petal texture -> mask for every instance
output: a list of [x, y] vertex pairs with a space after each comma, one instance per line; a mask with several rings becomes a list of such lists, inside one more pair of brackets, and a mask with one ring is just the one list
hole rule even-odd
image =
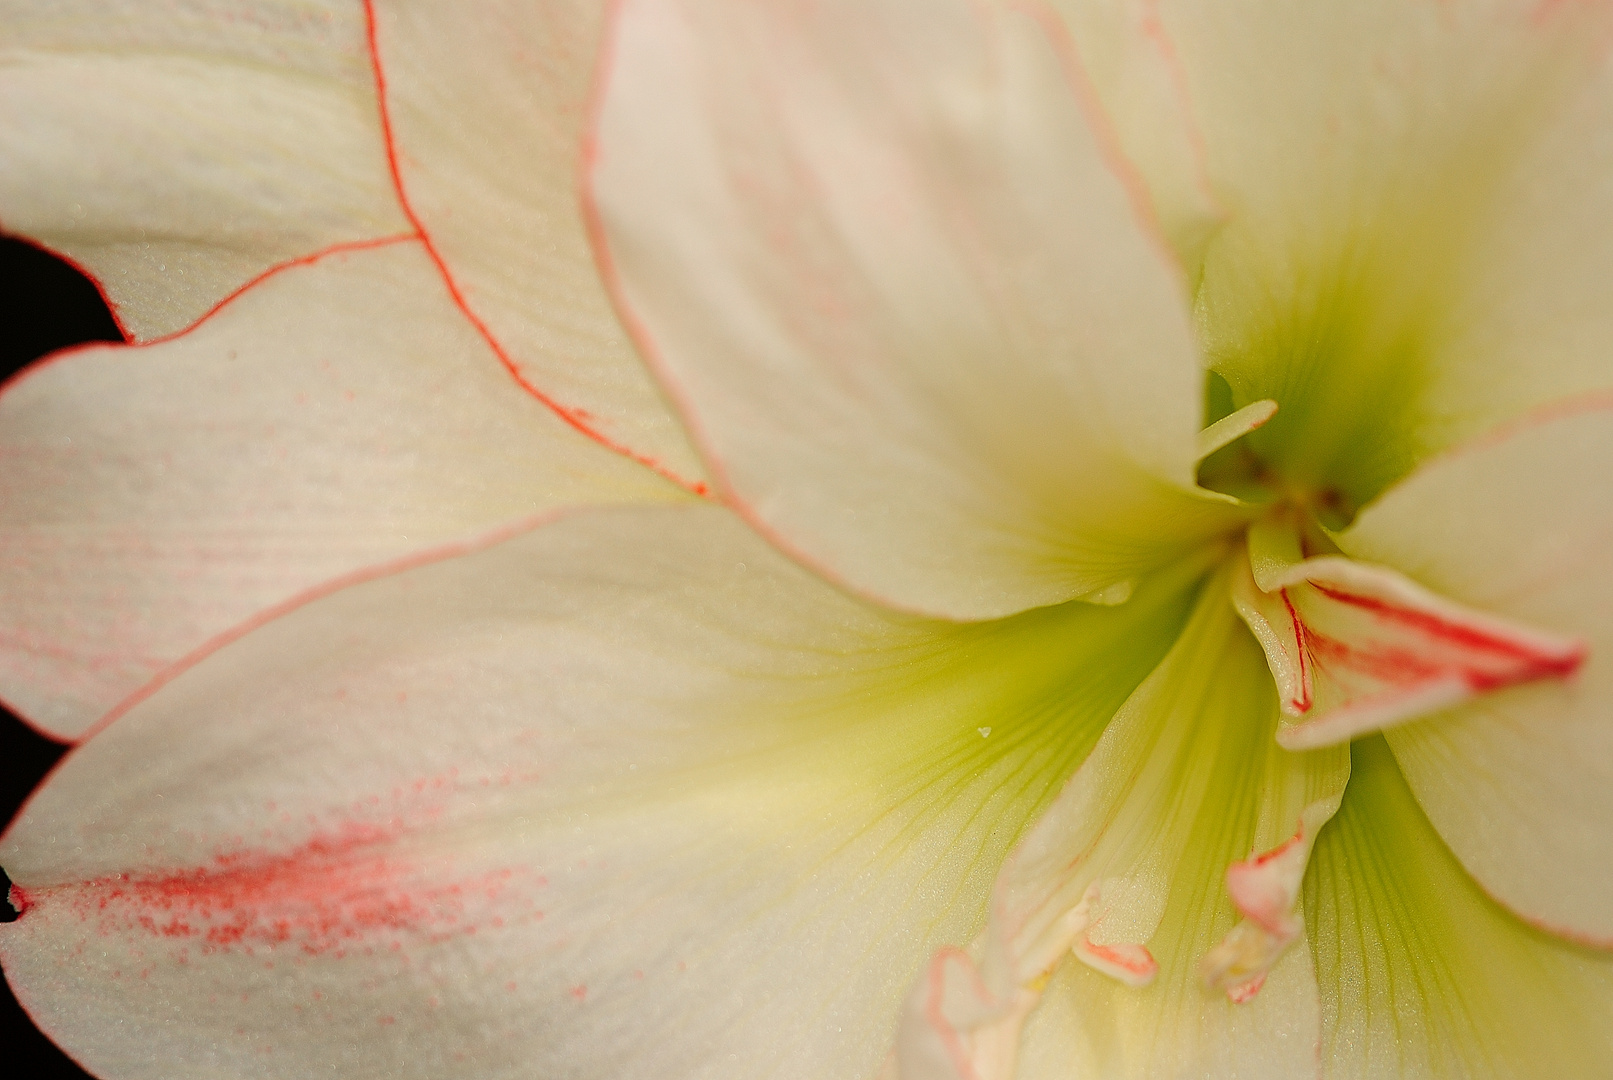
[[1339, 813], [1321, 834], [1306, 883], [1305, 904], [1326, 1030], [1319, 1060], [1323, 1077], [1518, 1079], [1548, 1076], [1588, 1080], [1608, 1076], [1613, 1064], [1613, 957], [1569, 944], [1522, 923], [1479, 891], [1424, 817], [1381, 736], [1353, 743], [1351, 781]]
[[1613, 913], [1607, 902], [1613, 884], [1613, 745], [1613, 570], [1606, 555], [1613, 544], [1613, 507], [1603, 494], [1613, 459], [1613, 404], [1588, 400], [1581, 411], [1527, 424], [1496, 438], [1435, 460], [1369, 507], [1340, 542], [1351, 554], [1392, 563], [1439, 592], [1485, 610], [1584, 638], [1590, 652], [1577, 680], [1506, 689], [1431, 720], [1391, 731], [1388, 738], [1417, 798], [1458, 857], [1490, 893], [1525, 917], [1564, 933], [1613, 944]]
[[1159, 968], [1150, 985], [1136, 990], [1089, 964], [1062, 964], [1027, 1027], [1021, 1070], [1025, 1080], [1049, 1080], [1070, 1075], [1133, 1077], [1224, 1075], [1282, 1078], [1304, 1075], [1313, 1065], [1320, 1020], [1301, 924], [1285, 950], [1270, 958], [1269, 972], [1234, 996], [1205, 984], [1201, 961], [1239, 926], [1239, 911], [1226, 891], [1230, 866], [1288, 841], [1313, 803], [1335, 803], [1349, 773], [1341, 748], [1293, 755], [1274, 744], [1278, 712], [1258, 650], [1237, 621], [1220, 575], [1207, 585], [1199, 610], [1166, 661], [1134, 695], [1091, 757], [1009, 864], [1028, 896], [1069, 896], [1078, 879], [1065, 869], [1074, 855], [1078, 874], [1097, 872], [1103, 922], [1088, 932], [1093, 942], [1145, 941]]
[[[1296, 755], [1276, 746], [1277, 709], [1260, 654], [1231, 610], [1224, 571], [1204, 586], [1195, 612], [1171, 652], [1121, 709], [1081, 768], [1013, 853], [997, 884], [992, 925], [979, 945], [981, 994], [965, 995], [969, 981], [955, 977], [955, 1007], [942, 995], [937, 1015], [952, 1022], [953, 1038], [987, 1067], [1001, 1062], [1002, 1029], [1024, 1021], [1007, 986], [1040, 1001], [1026, 1022], [1018, 1074], [977, 1068], [979, 1079], [1228, 1075], [1288, 1078], [1311, 1069], [1321, 1023], [1294, 889], [1276, 913], [1234, 901], [1227, 888], [1248, 856], [1284, 846], [1296, 833], [1304, 850], [1338, 802], [1349, 771], [1343, 747]], [[1290, 932], [1260, 966], [1212, 988], [1200, 961], [1238, 930], [1243, 915], [1294, 921]], [[900, 1075], [951, 1080], [968, 1072], [915, 1068], [927, 1043], [914, 1039]], [[980, 1009], [981, 999], [1005, 1007]]]
[[456, 5], [427, 0], [375, 0], [376, 47], [403, 195], [463, 301], [518, 378], [579, 428], [697, 487], [704, 469], [616, 317], [598, 276], [580, 210], [578, 174], [587, 103], [607, 5], [596, 0], [498, 0], [480, 5], [471, 19]]
[[1613, 268], [1608, 172], [1613, 166], [1613, 73], [1607, 61], [1612, 10], [1607, 5], [1506, 0], [1429, 4], [1374, 0], [1344, 5], [1218, 4], [1162, 0], [1160, 17], [1176, 44], [1208, 150], [1213, 190], [1230, 215], [1207, 252], [1197, 298], [1210, 365], [1232, 385], [1236, 404], [1274, 397], [1283, 410], [1249, 445], [1294, 483], [1332, 486], [1358, 507], [1429, 454], [1554, 397], [1610, 383], [1606, 361], [1613, 325], [1601, 285]]
[[896, 617], [853, 601], [781, 557], [725, 510], [700, 505], [584, 511], [488, 550], [342, 590], [272, 622], [191, 668], [74, 753], [0, 842], [0, 857], [27, 909], [0, 932], [0, 961], [38, 1023], [97, 1072], [124, 1077], [531, 1077], [872, 1077], [888, 1051], [903, 992], [933, 948], [974, 935], [1001, 858], [1179, 630], [1190, 596], [1182, 581], [1147, 582], [1120, 608], [1075, 604], [974, 627]]
[[1054, 0], [1103, 110], [1125, 154], [1146, 185], [1160, 225], [1192, 277], [1201, 259], [1206, 243], [1227, 217], [1211, 190], [1207, 169], [1207, 149], [1189, 98], [1186, 78], [1174, 43], [1168, 38], [1158, 12], [1158, 0]]
[[342, 0], [188, 0], [182, 3], [5, 0], [0, 5], [0, 113], [8, 117], [0, 132], [0, 224], [69, 256], [96, 278], [127, 334], [145, 340], [186, 327], [247, 281], [277, 263], [339, 243], [409, 232], [392, 187], [367, 53], [362, 7]]
[[513, 384], [452, 304], [418, 240], [337, 253], [271, 275], [197, 327], [177, 338], [142, 347], [98, 347], [67, 353], [22, 375], [0, 398], [0, 696], [56, 737], [75, 738], [112, 706], [192, 650], [301, 591], [378, 563], [485, 532], [563, 504], [677, 498], [677, 489], [570, 430]]
[[967, 4], [836, 3], [791, 10], [690, 0], [633, 0], [620, 6], [606, 56], [589, 180], [606, 268], [631, 329], [672, 390], [742, 510], [789, 549], [860, 592], [925, 613], [978, 619], [1116, 588], [1225, 523], [1227, 505], [1189, 494], [1202, 383], [1180, 273], [1152, 222], [1146, 191], [1120, 157], [1054, 15]]

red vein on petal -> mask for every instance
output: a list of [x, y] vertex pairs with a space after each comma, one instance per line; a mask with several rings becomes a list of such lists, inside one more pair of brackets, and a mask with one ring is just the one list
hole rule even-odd
[[1461, 646], [1498, 653], [1513, 658], [1537, 661], [1546, 666], [1541, 674], [1567, 674], [1576, 669], [1586, 656], [1583, 647], [1554, 655], [1539, 649], [1532, 649], [1514, 640], [1445, 619], [1431, 613], [1395, 605], [1378, 598], [1354, 593], [1318, 582], [1311, 582], [1319, 592], [1339, 602], [1373, 612], [1386, 620], [1410, 626]]
[[140, 348], [174, 341], [188, 334], [216, 316], [225, 308], [262, 283], [289, 270], [314, 265], [330, 257], [355, 252], [375, 249], [419, 240], [414, 234], [396, 234], [390, 236], [353, 241], [340, 242], [271, 266], [248, 280], [223, 297], [187, 327], [163, 336], [132, 343], [132, 347]]
[[11, 229], [0, 222], [0, 234], [23, 243], [68, 265], [92, 284], [106, 307], [116, 327], [125, 342], [133, 342], [135, 338], [122, 317], [120, 306], [114, 299], [98, 275], [78, 259], [43, 241]]
[[[71, 742], [75, 746], [88, 741], [180, 676], [215, 653], [270, 622], [301, 607], [355, 585], [366, 583], [442, 561], [479, 552], [532, 530], [565, 518], [581, 508], [567, 507], [533, 515], [484, 532], [478, 536], [408, 553], [398, 558], [363, 567], [312, 586], [279, 603], [260, 610], [247, 619], [218, 634], [170, 664], [129, 695]], [[22, 820], [34, 795], [43, 790], [57, 770], [69, 759], [69, 753], [50, 770], [19, 809], [0, 837], [2, 843], [16, 824]], [[50, 736], [56, 741], [62, 741], [59, 736]]]
[[[76, 344], [52, 352], [16, 372], [0, 384], [0, 399], [10, 393], [27, 380], [47, 368], [85, 353], [97, 350], [139, 350], [173, 342], [199, 329], [248, 292], [270, 279], [288, 270], [313, 265], [329, 257], [352, 252], [380, 248], [400, 243], [415, 242], [418, 238], [411, 233], [367, 240], [342, 242], [272, 266], [256, 275], [219, 300], [188, 326], [159, 337], [145, 340], [133, 340], [126, 329], [124, 342], [93, 341]], [[73, 745], [88, 737], [87, 732], [75, 738], [69, 738], [37, 721], [6, 697], [0, 695], [0, 704], [36, 733], [54, 742]], [[59, 253], [26, 237], [15, 237], [55, 256]], [[38, 651], [42, 646], [30, 644], [29, 650]]]
[[[1450, 665], [1425, 658], [1412, 649], [1391, 647], [1365, 648], [1353, 645], [1339, 638], [1322, 633], [1306, 624], [1304, 628], [1306, 644], [1318, 661], [1318, 666], [1326, 668], [1326, 661], [1397, 686], [1406, 686], [1435, 679], [1448, 672]], [[1368, 695], [1367, 701], [1379, 695]]]
[[[887, 607], [931, 618], [954, 620], [958, 617], [945, 611], [926, 609], [898, 600], [864, 584], [851, 581], [827, 560], [818, 558], [774, 526], [733, 484], [726, 462], [701, 421], [700, 415], [649, 329], [631, 304], [611, 246], [595, 189], [595, 175], [600, 161], [599, 132], [607, 93], [616, 61], [620, 11], [629, 0], [606, 0], [605, 30], [587, 101], [582, 150], [577, 161], [582, 220], [610, 306], [667, 397], [672, 401], [692, 442], [716, 483], [721, 500], [769, 543], [821, 577], [849, 591]], [[1058, 16], [1033, 0], [1022, 0], [1015, 8], [1043, 28], [1085, 118], [1089, 119], [1101, 155], [1125, 193], [1139, 228], [1168, 266], [1181, 278], [1184, 269], [1158, 222], [1152, 197], [1113, 131]]]
[[400, 206], [437, 270], [454, 305], [484, 340], [515, 383], [547, 407], [570, 427], [604, 447], [646, 467], [695, 495], [708, 498], [712, 493], [707, 483], [688, 480], [657, 460], [612, 439], [585, 421], [585, 411], [565, 405], [545, 392], [528, 378], [502, 343], [472, 307], [409, 198], [404, 182], [388, 99], [388, 85], [380, 53], [378, 23], [373, 0], [364, 0], [367, 44], [376, 86], [378, 111], [389, 170]]
[[1563, 940], [1583, 947], [1606, 951], [1613, 950], [1613, 936], [1604, 936], [1588, 933], [1566, 925], [1556, 923], [1522, 910], [1494, 891], [1479, 876], [1468, 870], [1468, 877], [1487, 898], [1525, 923], [1541, 931]]
[[1313, 700], [1310, 683], [1311, 678], [1307, 660], [1307, 636], [1308, 628], [1298, 614], [1288, 594], [1288, 590], [1284, 589], [1279, 593], [1290, 618], [1295, 641], [1295, 650], [1296, 660], [1299, 670], [1299, 697], [1289, 699], [1295, 709], [1302, 714], [1312, 708]]
[[971, 988], [983, 1003], [990, 999], [972, 962], [962, 950], [948, 946], [939, 950], [928, 972], [928, 991], [925, 1007], [926, 1018], [951, 1059], [961, 1080], [979, 1080], [960, 1035], [944, 1014], [945, 978], [946, 964], [955, 961], [961, 962], [970, 980]]
[[[599, 134], [608, 89], [617, 60], [619, 23], [625, 0], [606, 0], [605, 29], [586, 105], [586, 119], [578, 163], [578, 181], [583, 225], [608, 299], [619, 321], [679, 414], [688, 433], [717, 486], [722, 501], [773, 546], [827, 580], [885, 606], [900, 607], [892, 599], [853, 584], [825, 562], [818, 560], [773, 526], [734, 487], [726, 461], [706, 429], [696, 408], [650, 331], [631, 304], [609, 240], [595, 190], [595, 175], [600, 161]], [[945, 613], [916, 612], [945, 619]]]
[[1208, 143], [1197, 120], [1187, 74], [1174, 40], [1165, 27], [1159, 8], [1159, 0], [1145, 0], [1141, 29], [1165, 64], [1194, 162], [1195, 170], [1193, 182], [1208, 203], [1224, 216], [1231, 216], [1215, 195], [1210, 175]]
[[1613, 412], [1613, 389], [1599, 388], [1579, 391], [1532, 406], [1522, 413], [1455, 444], [1440, 450], [1423, 461], [1407, 476], [1408, 480], [1443, 463], [1503, 445], [1519, 435], [1558, 421], [1601, 412]]
[[98, 349], [137, 350], [172, 342], [185, 337], [209, 322], [241, 297], [266, 281], [292, 269], [313, 265], [333, 256], [418, 241], [414, 234], [399, 234], [391, 236], [355, 241], [340, 242], [271, 266], [248, 280], [219, 300], [188, 326], [159, 337], [143, 340], [128, 339], [123, 342], [93, 341], [72, 345], [51, 353], [22, 369], [0, 385], [1, 398], [18, 384], [47, 367], [81, 353]]
[[1039, 0], [1016, 0], [1010, 6], [1040, 28], [1065, 77], [1066, 85], [1074, 98], [1097, 148], [1110, 173], [1120, 185], [1130, 204], [1135, 224], [1164, 263], [1174, 271], [1185, 292], [1186, 268], [1165, 234], [1154, 195], [1130, 158], [1101, 101], [1063, 19]]

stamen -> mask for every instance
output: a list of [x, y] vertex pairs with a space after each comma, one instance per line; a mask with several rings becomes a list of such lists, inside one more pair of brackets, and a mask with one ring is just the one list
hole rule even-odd
[[1131, 987], [1140, 988], [1151, 983], [1159, 970], [1157, 962], [1145, 945], [1130, 943], [1118, 943], [1106, 945], [1094, 945], [1084, 933], [1072, 944], [1071, 953], [1086, 965]]
[[1269, 972], [1296, 937], [1271, 934], [1253, 922], [1245, 920], [1235, 925], [1222, 941], [1205, 955], [1200, 964], [1200, 974], [1207, 986], [1224, 991], [1230, 1000], [1240, 1004], [1251, 1000], [1263, 985]]
[[1303, 933], [1304, 927], [1299, 908], [1301, 883], [1318, 831], [1340, 806], [1338, 795], [1313, 802], [1303, 810], [1296, 833], [1279, 846], [1229, 867], [1226, 876], [1228, 893], [1243, 918], [1200, 962], [1200, 975], [1208, 986], [1224, 991], [1235, 1004], [1252, 1000], [1281, 956]]
[[1201, 460], [1265, 424], [1279, 410], [1276, 400], [1264, 399], [1241, 408], [1201, 430], [1197, 438], [1197, 459]]
[[1091, 941], [1091, 934], [1102, 921], [1101, 903], [1102, 887], [1100, 882], [1094, 882], [1087, 887], [1079, 904], [1064, 916], [1061, 924], [1069, 938], [1069, 951], [1085, 965], [1130, 987], [1141, 988], [1151, 983], [1158, 971], [1158, 963], [1142, 943], [1120, 942], [1098, 944]]
[[881, 1080], [918, 1074], [938, 1080], [1013, 1080], [1022, 1027], [1039, 1000], [1047, 979], [1038, 978], [1029, 985], [1015, 985], [1002, 942], [988, 934], [978, 963], [962, 950], [947, 948], [938, 952], [906, 1000], [898, 1026], [896, 1048], [881, 1074]]

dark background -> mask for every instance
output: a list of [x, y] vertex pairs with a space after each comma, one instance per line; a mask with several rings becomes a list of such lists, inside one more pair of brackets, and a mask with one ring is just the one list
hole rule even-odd
[[[65, 346], [91, 340], [121, 341], [120, 333], [94, 286], [68, 265], [23, 242], [0, 236], [0, 379], [5, 379], [37, 358]], [[82, 1080], [88, 1076], [35, 1029], [7, 989], [0, 997], [0, 1072], [13, 1080]], [[9, 822], [24, 799], [67, 748], [34, 732], [13, 714], [0, 707], [0, 821]], [[0, 900], [0, 920], [14, 916], [9, 905]]]

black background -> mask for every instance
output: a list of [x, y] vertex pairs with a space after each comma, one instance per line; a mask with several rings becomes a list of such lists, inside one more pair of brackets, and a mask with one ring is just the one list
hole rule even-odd
[[[95, 340], [121, 341], [121, 335], [94, 286], [71, 267], [29, 244], [0, 236], [0, 378], [7, 378], [39, 357], [68, 345]], [[0, 1003], [0, 1072], [13, 1080], [80, 1080], [89, 1076], [40, 1034], [18, 1006], [8, 987]], [[8, 711], [0, 709], [0, 819], [9, 822], [27, 795], [67, 748], [41, 736]], [[11, 918], [11, 907], [0, 902], [0, 916]]]

